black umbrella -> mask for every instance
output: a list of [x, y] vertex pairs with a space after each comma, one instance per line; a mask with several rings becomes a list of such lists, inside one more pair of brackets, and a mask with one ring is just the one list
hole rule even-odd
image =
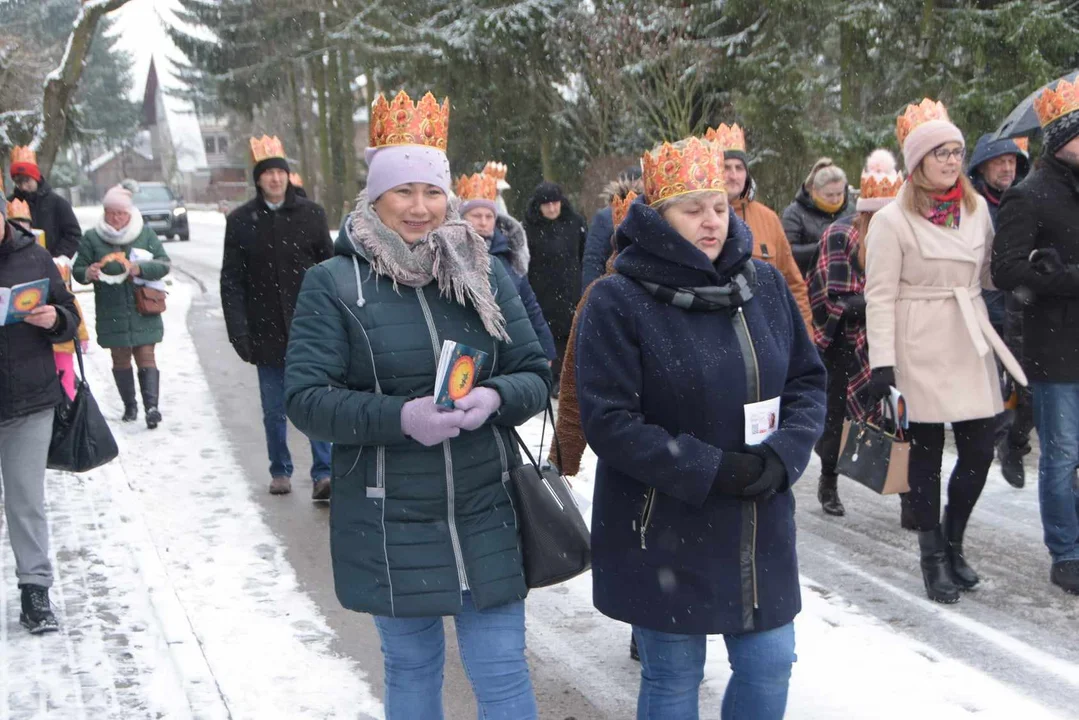
[[995, 134], [996, 139], [1014, 138], [1034, 135], [1040, 132], [1041, 127], [1034, 108], [1034, 100], [1044, 89], [1054, 86], [1063, 79], [1073, 83], [1079, 75], [1079, 70], [1070, 73], [1047, 84], [1030, 95], [1017, 105], [999, 126]]

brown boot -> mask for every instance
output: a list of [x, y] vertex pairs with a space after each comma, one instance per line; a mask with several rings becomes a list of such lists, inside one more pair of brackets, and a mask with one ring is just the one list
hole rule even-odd
[[329, 501], [331, 497], [331, 479], [328, 477], [323, 477], [315, 481], [312, 492], [312, 501]]
[[270, 494], [275, 495], [283, 495], [291, 493], [291, 479], [286, 476], [275, 476], [272, 479], [269, 489]]

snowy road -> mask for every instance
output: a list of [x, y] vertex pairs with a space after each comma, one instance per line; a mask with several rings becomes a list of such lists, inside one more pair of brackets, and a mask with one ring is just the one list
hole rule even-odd
[[[144, 430], [125, 428], [124, 472], [133, 493], [98, 494], [98, 516], [137, 514], [145, 525], [128, 544], [153, 543], [174, 610], [184, 615], [201, 648], [196, 662], [125, 673], [125, 690], [112, 705], [134, 709], [126, 714], [64, 713], [33, 701], [44, 693], [60, 709], [70, 693], [61, 680], [29, 689], [13, 677], [41, 654], [19, 631], [12, 614], [13, 588], [6, 590], [6, 639], [0, 678], [8, 695], [5, 717], [143, 717], [151, 714], [145, 705], [123, 704], [143, 690], [168, 707], [179, 686], [192, 712], [166, 712], [166, 717], [215, 717], [197, 709], [225, 702], [232, 717], [377, 717], [381, 675], [377, 638], [369, 618], [342, 610], [334, 597], [328, 554], [327, 511], [307, 500], [303, 478], [310, 457], [300, 436], [292, 444], [298, 468], [291, 497], [270, 497], [255, 373], [235, 357], [225, 337], [217, 290], [224, 222], [220, 216], [192, 212], [192, 242], [166, 245], [178, 270], [162, 363], [166, 422], [151, 441]], [[815, 500], [815, 463], [796, 488], [805, 611], [797, 620], [798, 648], [788, 718], [1075, 718], [1079, 684], [1079, 601], [1050, 588], [1034, 488], [1014, 491], [994, 472], [972, 521], [966, 552], [985, 582], [957, 606], [939, 607], [924, 600], [913, 535], [898, 528], [898, 504], [847, 483], [840, 485], [849, 514], [843, 519], [824, 518]], [[528, 604], [530, 658], [543, 718], [584, 720], [633, 717], [638, 669], [627, 657], [628, 628], [598, 615], [591, 607], [588, 575], [565, 585], [531, 594]], [[711, 642], [702, 718], [719, 718], [718, 703], [728, 674], [722, 640]], [[475, 717], [467, 685], [451, 642], [446, 682], [448, 718]], [[95, 353], [92, 373], [108, 414], [119, 416], [104, 353]], [[66, 515], [51, 520], [66, 553], [113, 534], [71, 536]], [[58, 583], [65, 596], [96, 595], [84, 571]], [[78, 623], [83, 604], [72, 602], [60, 619], [92, 636], [101, 623]], [[86, 657], [104, 656], [121, 673], [132, 658], [106, 644]], [[158, 643], [149, 617], [139, 647], [184, 647], [184, 643]], [[62, 636], [69, 653], [80, 654], [80, 637]], [[577, 485], [588, 492], [592, 462]], [[208, 672], [217, 686], [211, 694], [201, 681]], [[99, 663], [91, 679], [108, 680]], [[525, 431], [538, 442], [538, 423]], [[137, 587], [123, 589], [139, 600]]]

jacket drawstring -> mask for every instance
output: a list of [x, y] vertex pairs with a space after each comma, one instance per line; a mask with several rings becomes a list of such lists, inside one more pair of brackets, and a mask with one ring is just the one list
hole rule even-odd
[[358, 297], [356, 303], [357, 307], [362, 308], [366, 305], [366, 301], [363, 294], [361, 277], [360, 272], [360, 268], [357, 257], [353, 254], [352, 259], [354, 267], [355, 278], [357, 287]]

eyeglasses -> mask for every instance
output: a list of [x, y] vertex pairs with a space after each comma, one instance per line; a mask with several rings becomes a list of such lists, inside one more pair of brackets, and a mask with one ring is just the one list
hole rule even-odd
[[951, 157], [958, 161], [962, 162], [965, 157], [966, 152], [965, 147], [961, 147], [950, 150], [939, 146], [930, 153], [937, 161], [942, 163], [947, 162]]

